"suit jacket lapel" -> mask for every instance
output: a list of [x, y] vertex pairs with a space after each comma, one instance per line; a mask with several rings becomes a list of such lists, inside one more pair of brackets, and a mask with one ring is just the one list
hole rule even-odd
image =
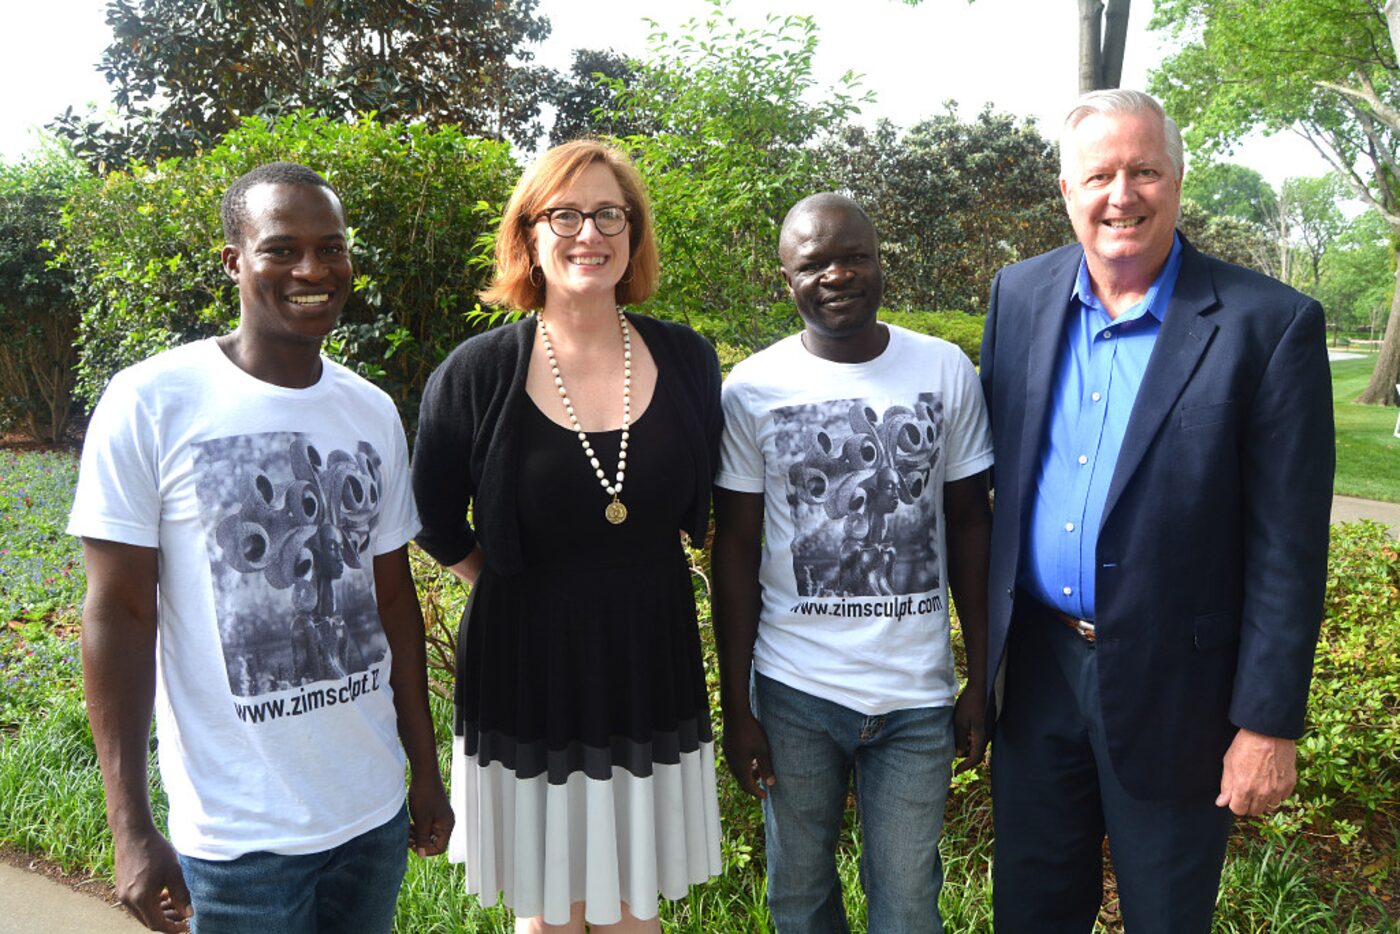
[[1161, 430], [1186, 384], [1195, 371], [1217, 327], [1205, 314], [1219, 304], [1206, 258], [1184, 241], [1182, 263], [1165, 318], [1153, 349], [1128, 423], [1106, 499], [1103, 518], [1106, 522], [1128, 481], [1139, 466], [1151, 443]]
[[[1073, 250], [1028, 298], [1030, 303], [1028, 346], [1025, 374], [1025, 397], [1020, 450], [1021, 454], [1019, 483], [1020, 503], [1031, 503], [1030, 490], [1038, 470], [1048, 408], [1052, 392], [1052, 385], [1075, 279], [1083, 254], [1082, 250]], [[1022, 515], [1030, 514], [1027, 506]]]

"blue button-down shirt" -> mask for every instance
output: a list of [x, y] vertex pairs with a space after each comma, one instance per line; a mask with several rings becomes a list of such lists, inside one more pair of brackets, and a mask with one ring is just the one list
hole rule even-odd
[[1068, 319], [1057, 359], [1046, 430], [1039, 462], [1034, 503], [1023, 552], [1019, 585], [1042, 603], [1076, 618], [1095, 619], [1096, 545], [1108, 491], [1133, 406], [1173, 291], [1181, 262], [1182, 245], [1178, 235], [1165, 264], [1143, 299], [1112, 320], [1094, 293], [1085, 261], [1081, 261]]

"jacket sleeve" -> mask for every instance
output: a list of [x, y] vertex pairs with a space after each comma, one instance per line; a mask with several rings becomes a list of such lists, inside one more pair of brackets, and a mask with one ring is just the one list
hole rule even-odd
[[1273, 349], [1251, 403], [1243, 439], [1244, 604], [1230, 718], [1235, 725], [1267, 735], [1296, 739], [1302, 732], [1315, 648], [1323, 612], [1335, 452], [1332, 398], [1322, 308], [1310, 299], [1300, 302], [1282, 336]]
[[[994, 278], [990, 291], [989, 309], [984, 324], [984, 330], [979, 355], [978, 367], [989, 424], [994, 439], [996, 436], [996, 399], [994, 395], [994, 373], [996, 353], [996, 342], [998, 322], [998, 302], [1002, 273], [998, 272]], [[991, 481], [995, 487], [996, 471], [995, 464], [991, 476]]]
[[471, 553], [477, 545], [477, 536], [466, 516], [476, 492], [471, 470], [474, 434], [473, 401], [468, 378], [470, 369], [460, 348], [440, 365], [429, 378], [422, 399], [412, 465], [413, 490], [423, 525], [416, 542], [443, 566], [455, 565]]

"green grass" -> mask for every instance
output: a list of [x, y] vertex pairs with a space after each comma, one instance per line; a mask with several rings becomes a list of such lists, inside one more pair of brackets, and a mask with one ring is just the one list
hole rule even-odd
[[[1396, 821], [1400, 766], [1393, 754], [1400, 717], [1400, 663], [1386, 636], [1400, 618], [1400, 557], [1386, 544], [1379, 526], [1364, 524], [1335, 531], [1328, 614], [1310, 715], [1320, 742], [1304, 748], [1299, 794], [1275, 820], [1241, 826], [1232, 839], [1213, 930], [1219, 934], [1307, 931], [1399, 934], [1400, 825]], [[56, 598], [41, 599], [44, 581], [75, 567], [76, 551], [58, 521], [71, 494], [72, 466], [54, 455], [0, 455], [0, 551], [24, 552], [22, 570], [39, 584], [3, 591], [19, 611], [0, 621], [0, 842], [51, 859], [66, 868], [111, 877], [112, 855], [95, 755], [83, 712], [75, 611], [82, 592], [81, 573], [65, 578]], [[765, 899], [760, 811], [721, 766], [719, 778], [724, 875], [661, 907], [664, 930], [689, 934], [760, 934], [771, 930]], [[949, 934], [991, 933], [991, 817], [985, 770], [959, 778], [950, 797], [942, 845], [945, 880], [939, 905]], [[395, 928], [404, 932], [511, 932], [513, 923], [505, 909], [467, 898], [461, 866], [410, 856]], [[859, 880], [860, 839], [849, 819], [837, 858], [853, 932], [867, 932]], [[461, 591], [424, 572], [418, 581], [433, 615], [448, 627], [460, 612]], [[433, 710], [445, 765], [451, 718], [450, 702], [435, 696]], [[1338, 384], [1364, 381], [1367, 360], [1339, 365]], [[1110, 899], [1095, 930], [1115, 934], [1123, 928]], [[715, 672], [706, 601], [700, 603], [709, 676]], [[152, 798], [162, 825], [166, 801], [152, 769]], [[1375, 733], [1363, 743], [1362, 728]]]
[[1397, 414], [1397, 408], [1361, 405], [1352, 402], [1366, 386], [1375, 364], [1374, 355], [1356, 359], [1337, 361], [1331, 365], [1336, 426], [1337, 470], [1334, 491], [1339, 494], [1377, 500], [1400, 502], [1400, 438], [1393, 437]]

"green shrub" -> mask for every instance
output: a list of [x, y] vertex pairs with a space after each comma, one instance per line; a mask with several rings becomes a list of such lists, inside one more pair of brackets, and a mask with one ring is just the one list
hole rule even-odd
[[79, 163], [62, 151], [52, 150], [16, 165], [0, 165], [0, 333], [6, 336], [0, 343], [0, 431], [16, 424], [37, 441], [54, 442], [62, 438], [72, 410], [73, 367], [76, 355], [73, 344], [79, 316], [69, 271], [53, 267], [54, 240], [60, 233], [61, 209], [84, 172]]
[[940, 337], [960, 347], [976, 365], [979, 361], [981, 340], [986, 315], [952, 311], [896, 311], [881, 309], [880, 316], [883, 320], [917, 332]]
[[238, 318], [237, 292], [220, 267], [219, 201], [230, 182], [256, 165], [275, 160], [299, 161], [322, 173], [341, 194], [351, 229], [356, 270], [355, 291], [339, 326], [326, 343], [327, 352], [372, 379], [392, 395], [410, 421], [416, 413], [418, 392], [434, 366], [473, 329], [465, 314], [476, 307], [475, 294], [491, 271], [481, 261], [490, 244], [490, 229], [519, 172], [505, 143], [468, 138], [454, 128], [382, 125], [368, 118], [348, 124], [302, 114], [283, 117], [271, 125], [251, 117], [209, 152], [186, 159], [172, 159], [81, 184], [65, 211], [66, 259], [79, 282], [84, 308], [80, 332], [79, 395], [94, 403], [113, 372], [167, 347], [227, 330]]
[[1278, 836], [1303, 831], [1369, 875], [1382, 877], [1400, 872], [1389, 860], [1375, 858], [1377, 852], [1394, 846], [1400, 802], [1400, 554], [1380, 523], [1366, 522], [1333, 527], [1326, 608], [1309, 700], [1307, 732], [1299, 743], [1299, 779], [1295, 795], [1264, 825], [1266, 832]]

